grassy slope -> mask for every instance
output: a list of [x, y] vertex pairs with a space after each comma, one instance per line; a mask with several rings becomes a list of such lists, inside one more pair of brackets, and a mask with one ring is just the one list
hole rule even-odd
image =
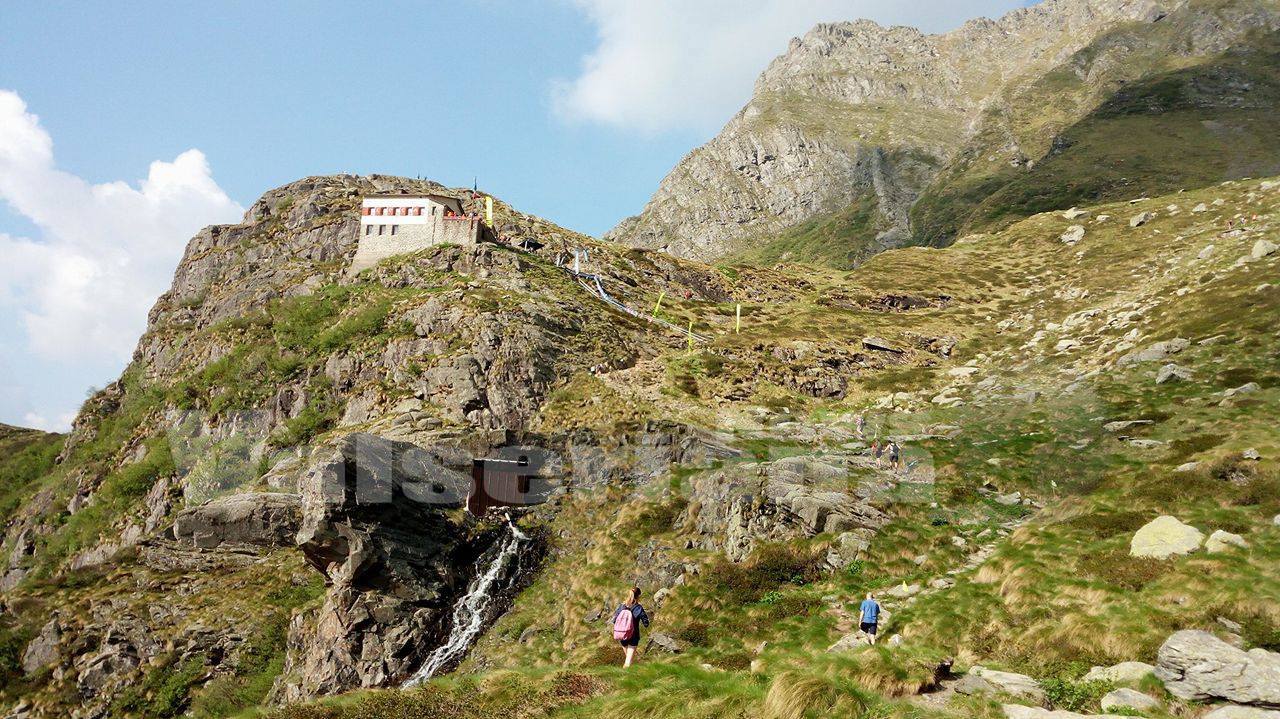
[[63, 440], [61, 435], [0, 424], [0, 518], [7, 519], [21, 501], [33, 482], [51, 470]]
[[[1056, 239], [1072, 221], [1047, 213], [943, 250], [916, 249], [886, 252], [849, 275], [813, 270], [803, 274], [809, 292], [756, 313], [744, 335], [722, 335], [710, 352], [783, 337], [900, 332], [903, 325], [948, 329], [962, 338], [953, 363], [972, 364], [995, 385], [984, 390], [945, 374], [950, 364], [898, 374], [895, 390], [913, 390], [925, 402], [883, 418], [889, 430], [909, 431], [940, 422], [962, 427], [959, 436], [908, 447], [929, 453], [937, 473], [937, 506], [904, 504], [888, 507], [896, 518], [877, 538], [859, 571], [832, 576], [809, 573], [807, 559], [825, 538], [797, 543], [728, 570], [711, 553], [687, 549], [671, 523], [684, 472], [638, 495], [582, 497], [557, 517], [558, 558], [490, 633], [465, 671], [421, 695], [392, 693], [342, 699], [348, 710], [293, 707], [280, 716], [410, 716], [415, 702], [454, 702], [451, 716], [483, 716], [520, 693], [525, 716], [816, 716], [840, 705], [849, 716], [991, 715], [992, 705], [965, 700], [929, 710], [895, 697], [913, 692], [937, 656], [955, 656], [962, 667], [980, 661], [1049, 679], [1055, 706], [1093, 710], [1102, 687], [1075, 683], [1090, 664], [1153, 659], [1156, 646], [1173, 630], [1190, 625], [1215, 630], [1218, 615], [1242, 623], [1247, 643], [1275, 648], [1280, 640], [1280, 581], [1270, 569], [1280, 557], [1280, 531], [1270, 520], [1280, 509], [1277, 466], [1280, 438], [1262, 418], [1280, 413], [1279, 341], [1270, 329], [1280, 305], [1276, 257], [1240, 264], [1255, 240], [1280, 230], [1280, 193], [1250, 182], [1093, 209], [1085, 241], [1071, 248]], [[602, 627], [582, 621], [599, 600], [623, 593], [630, 556], [652, 539], [670, 548], [667, 557], [703, 568], [694, 579], [674, 591], [656, 614], [656, 628], [686, 640], [689, 650], [676, 657], [647, 656], [641, 670], [624, 675]], [[887, 602], [903, 646], [834, 656], [823, 651], [839, 634], [830, 602], [849, 607], [866, 588], [924, 581], [965, 560], [956, 536], [972, 547], [987, 530], [998, 540], [991, 560], [958, 576], [958, 586], [908, 602]], [[1138, 526], [1167, 511], [1207, 531], [1224, 528], [1246, 535], [1249, 549], [1156, 562], [1128, 558], [1127, 541]], [[947, 307], [891, 315], [827, 308], [828, 324], [809, 324], [807, 307], [837, 287], [853, 294], [945, 292], [957, 299]], [[1197, 373], [1194, 382], [1155, 385], [1152, 365], [1113, 367], [1133, 330], [1139, 346], [1180, 335], [1197, 341], [1222, 334], [1223, 342], [1190, 348], [1175, 359]], [[1039, 512], [1000, 506], [979, 491], [983, 484], [1030, 493], [1046, 506]], [[878, 382], [839, 404], [794, 400], [819, 422], [884, 391]], [[1165, 444], [1141, 450], [1100, 427], [1115, 419], [1151, 419], [1153, 424], [1130, 432]], [[946, 410], [926, 399], [946, 386], [965, 403]], [[1221, 392], [1251, 381], [1262, 390], [1224, 403]], [[1131, 229], [1125, 219], [1141, 210], [1157, 212], [1154, 222]], [[757, 452], [828, 451], [765, 443]], [[1203, 468], [1175, 478], [1171, 469], [1193, 459]], [[1239, 462], [1237, 453], [1257, 447], [1263, 462]], [[753, 672], [746, 668], [761, 640], [769, 641]], [[1063, 320], [1084, 308], [1099, 312], [1074, 324]], [[802, 578], [780, 580], [779, 560]], [[1015, 396], [1029, 390], [1043, 393], [1034, 403]], [[1056, 349], [1064, 338], [1082, 342], [1076, 349]], [[1212, 257], [1197, 259], [1207, 244], [1217, 245]], [[1008, 521], [1027, 522], [1003, 538]], [[1246, 230], [1226, 229], [1244, 217]]]
[[[982, 129], [947, 172], [937, 179], [912, 211], [916, 239], [925, 244], [941, 245], [966, 233], [1005, 224], [1034, 213], [1143, 195], [1156, 195], [1231, 178], [1274, 174], [1280, 167], [1272, 139], [1278, 131], [1275, 108], [1280, 100], [1280, 42], [1275, 35], [1256, 35], [1220, 56], [1188, 57], [1184, 39], [1209, 17], [1230, 24], [1243, 5], [1202, 2], [1157, 24], [1122, 27], [1094, 42], [1060, 67], [1028, 85], [1011, 87], [1003, 101], [988, 111]], [[1029, 169], [1010, 166], [1005, 148], [1012, 139], [1034, 163]]]

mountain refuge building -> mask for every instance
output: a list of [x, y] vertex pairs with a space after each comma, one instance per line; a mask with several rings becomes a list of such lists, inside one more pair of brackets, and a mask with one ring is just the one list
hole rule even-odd
[[458, 198], [437, 194], [390, 194], [364, 197], [361, 205], [358, 244], [351, 270], [355, 272], [371, 267], [381, 260], [396, 255], [413, 252], [439, 244], [447, 243], [464, 245], [478, 243], [482, 233], [481, 217], [465, 213], [462, 203]]

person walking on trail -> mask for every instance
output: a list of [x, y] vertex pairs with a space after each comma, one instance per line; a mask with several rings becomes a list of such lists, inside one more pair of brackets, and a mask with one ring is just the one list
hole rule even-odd
[[872, 593], [868, 592], [865, 599], [861, 604], [860, 609], [860, 630], [864, 633], [868, 635], [870, 644], [875, 645], [877, 637], [878, 625], [878, 620], [881, 607], [875, 599]]
[[877, 439], [872, 442], [871, 448], [872, 454], [874, 458], [876, 467], [879, 468], [882, 466], [882, 458], [884, 450]]
[[890, 466], [895, 472], [899, 470], [901, 465], [901, 450], [896, 441], [890, 441], [888, 446], [889, 462]]
[[639, 602], [641, 591], [639, 587], [634, 587], [630, 590], [628, 598], [615, 612], [613, 620], [613, 636], [623, 648], [625, 653], [624, 668], [630, 667], [633, 662], [636, 649], [640, 642], [640, 625], [649, 626], [651, 620]]

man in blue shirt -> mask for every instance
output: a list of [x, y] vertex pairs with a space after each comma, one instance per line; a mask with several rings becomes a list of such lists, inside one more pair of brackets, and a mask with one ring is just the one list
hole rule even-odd
[[874, 598], [873, 594], [869, 592], [860, 607], [861, 615], [860, 630], [869, 636], [870, 642], [873, 646], [876, 642], [879, 614], [880, 612], [880, 606]]

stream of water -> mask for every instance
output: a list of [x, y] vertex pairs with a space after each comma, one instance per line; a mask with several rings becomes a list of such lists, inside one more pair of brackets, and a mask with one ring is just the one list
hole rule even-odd
[[495, 585], [502, 577], [508, 564], [515, 558], [519, 546], [529, 538], [508, 520], [509, 533], [496, 555], [484, 571], [478, 571], [468, 588], [467, 592], [455, 605], [452, 618], [452, 630], [446, 642], [433, 651], [414, 675], [404, 683], [403, 687], [411, 687], [429, 680], [443, 667], [466, 651], [482, 628]]

